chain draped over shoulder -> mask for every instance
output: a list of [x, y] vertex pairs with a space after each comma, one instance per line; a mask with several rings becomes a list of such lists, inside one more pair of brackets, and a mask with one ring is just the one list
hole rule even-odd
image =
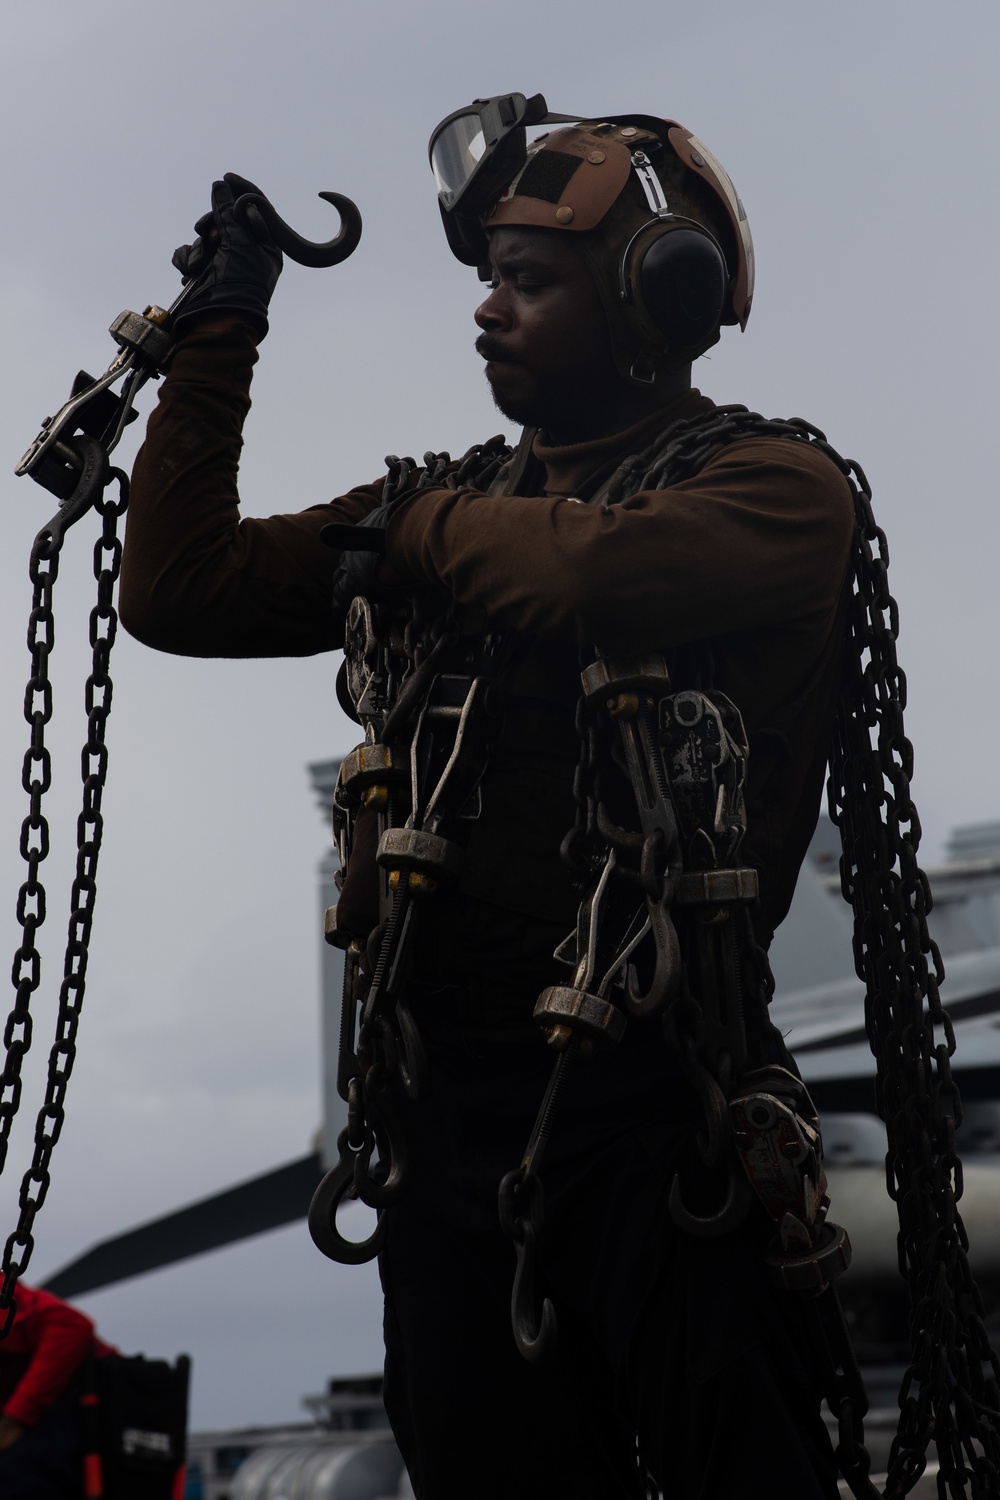
[[[934, 1437], [946, 1481], [1000, 1474], [1000, 1367], [986, 1335], [982, 1300], [969, 1269], [964, 1228], [957, 1207], [962, 1182], [954, 1135], [962, 1113], [950, 1065], [955, 1035], [940, 1000], [941, 958], [926, 926], [931, 892], [916, 859], [921, 829], [909, 789], [914, 755], [903, 729], [906, 682], [895, 655], [899, 616], [887, 582], [888, 549], [872, 512], [870, 487], [859, 465], [841, 458], [817, 428], [802, 420], [770, 420], [735, 405], [673, 424], [644, 451], [627, 457], [587, 502], [609, 509], [641, 491], [664, 489], [698, 473], [720, 449], [743, 440], [767, 438], [814, 446], [835, 465], [849, 486], [856, 514], [848, 634], [829, 765], [829, 807], [842, 835], [841, 888], [854, 913], [854, 951], [857, 970], [866, 987], [866, 1024], [877, 1067], [877, 1101], [888, 1131], [888, 1183], [900, 1217], [900, 1259], [915, 1311], [912, 1354], [901, 1392], [902, 1419], [891, 1457], [887, 1494], [901, 1494], [925, 1466], [927, 1445]], [[526, 443], [515, 454], [496, 438], [453, 463], [448, 454], [427, 454], [421, 471], [408, 459], [390, 459], [382, 502], [431, 487], [470, 488], [503, 495], [525, 467]], [[841, 1422], [839, 1460], [856, 1495], [873, 1495], [863, 1444], [863, 1399], [850, 1370], [841, 1370], [831, 1394]], [[412, 653], [399, 681], [397, 701], [411, 726], [418, 706], [413, 689], [433, 645]], [[397, 740], [405, 730], [399, 709], [387, 704], [382, 737]], [[509, 1231], [526, 1233], [532, 1215], [516, 1216], [513, 1189], [505, 1206]], [[522, 1343], [544, 1342], [545, 1308], [541, 1326], [524, 1325]], [[550, 1119], [556, 1099], [547, 1097], [541, 1114]], [[577, 724], [586, 739], [586, 716]]]
[[[898, 608], [888, 588], [888, 541], [874, 518], [871, 489], [862, 468], [835, 451], [820, 430], [803, 420], [769, 421], [737, 405], [674, 426], [661, 446], [622, 464], [596, 500], [610, 506], [636, 490], [669, 485], [697, 472], [719, 447], [750, 437], [772, 437], [816, 446], [836, 465], [851, 487], [856, 519], [850, 616], [834, 737], [830, 748], [829, 807], [842, 839], [841, 882], [843, 895], [854, 911], [854, 965], [866, 991], [866, 1028], [877, 1067], [875, 1098], [888, 1135], [887, 1185], [898, 1209], [900, 1269], [907, 1279], [913, 1312], [911, 1357], [900, 1394], [901, 1422], [891, 1453], [886, 1495], [902, 1494], [922, 1472], [930, 1439], [937, 1445], [944, 1484], [994, 1485], [1000, 1481], [1000, 1364], [986, 1333], [983, 1301], [968, 1263], [966, 1234], [958, 1208], [963, 1183], [954, 1135], [962, 1117], [959, 1090], [950, 1068], [956, 1036], [939, 994], [945, 968], [926, 924], [932, 901], [929, 883], [916, 858], [922, 829], [910, 789], [914, 752], [903, 728], [907, 680], [897, 661]], [[842, 1420], [840, 1458], [863, 1484], [860, 1426], [856, 1410]]]

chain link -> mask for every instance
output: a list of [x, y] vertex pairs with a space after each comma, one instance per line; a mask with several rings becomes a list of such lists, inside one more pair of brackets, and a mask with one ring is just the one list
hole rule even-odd
[[[107, 770], [106, 725], [113, 698], [109, 662], [119, 622], [112, 598], [122, 559], [122, 543], [117, 534], [118, 521], [128, 505], [128, 476], [114, 468], [100, 483], [117, 480], [117, 499], [104, 490], [94, 503], [103, 525], [93, 553], [98, 598], [88, 622], [93, 666], [86, 683], [87, 739], [80, 758], [84, 797], [77, 825], [77, 858], [54, 1040], [50, 1050], [44, 1099], [36, 1120], [32, 1161], [20, 1183], [18, 1224], [6, 1241], [0, 1265], [4, 1277], [0, 1289], [0, 1340], [8, 1333], [15, 1313], [14, 1292], [33, 1252], [33, 1223], [49, 1189], [51, 1156], [63, 1125], [66, 1092], [75, 1057], [77, 1031], [83, 1002], [96, 888], [96, 872], [103, 831], [102, 800]], [[49, 830], [41, 802], [51, 783], [51, 756], [45, 744], [45, 727], [53, 715], [49, 660], [54, 644], [53, 594], [64, 531], [48, 527], [36, 536], [28, 568], [33, 590], [28, 632], [31, 667], [23, 708], [32, 736], [23, 762], [22, 783], [29, 798], [29, 810], [21, 826], [20, 850], [28, 871], [18, 895], [16, 913], [22, 932], [11, 970], [16, 996], [4, 1030], [5, 1059], [0, 1081], [0, 1173], [6, 1162], [12, 1125], [22, 1097], [22, 1064], [32, 1042], [31, 1000], [41, 981], [41, 960], [36, 938], [46, 915], [46, 896], [38, 872], [49, 851]]]
[[[402, 827], [426, 834], [443, 850], [458, 831], [453, 825], [478, 784], [487, 751], [481, 723], [484, 712], [479, 673], [495, 674], [499, 636], [487, 637], [480, 652], [460, 651], [456, 603], [440, 591], [416, 590], [404, 597], [367, 604], [359, 614], [356, 599], [348, 616], [346, 657], [362, 659], [371, 675], [362, 686], [363, 672], [347, 685], [359, 721], [366, 725], [365, 747], [407, 748], [412, 778], [407, 788], [387, 784], [364, 789], [379, 794], [379, 836]], [[438, 887], [437, 871], [422, 881], [415, 866], [409, 874], [404, 858], [388, 877], [392, 894], [377, 933], [375, 965], [362, 984], [345, 983], [337, 1087], [349, 1105], [349, 1124], [338, 1140], [339, 1160], [317, 1189], [309, 1214], [310, 1233], [321, 1252], [343, 1263], [361, 1263], [377, 1255], [386, 1228], [382, 1211], [405, 1192], [412, 1172], [412, 1149], [398, 1117], [402, 1096], [418, 1101], [429, 1086], [427, 1057], [405, 996], [421, 909]], [[500, 436], [473, 448], [455, 463], [448, 453], [425, 453], [422, 469], [409, 457], [388, 456], [383, 505], [432, 486], [485, 488], [512, 454]], [[346, 1241], [336, 1226], [336, 1212], [342, 1200], [355, 1195], [380, 1212], [377, 1228], [364, 1242]], [[334, 829], [345, 875], [350, 862], [355, 826], [364, 799], [345, 791], [342, 779], [334, 796]], [[461, 685], [461, 702], [433, 703], [436, 682]], [[421, 743], [434, 740], [433, 722], [447, 725], [437, 749], [432, 742], [421, 756]]]
[[[829, 803], [842, 837], [841, 887], [854, 912], [854, 958], [866, 990], [866, 1026], [877, 1067], [876, 1106], [887, 1127], [887, 1188], [899, 1211], [899, 1270], [909, 1283], [912, 1354], [900, 1391], [900, 1422], [890, 1456], [885, 1495], [893, 1500], [909, 1492], [923, 1473], [931, 1440], [939, 1457], [938, 1494], [982, 1500], [1000, 1494], [1000, 1364], [987, 1336], [982, 1298], [968, 1266], [968, 1238], [957, 1206], [962, 1192], [962, 1174], [954, 1137], [962, 1116], [959, 1092], [951, 1067], [956, 1036], [939, 994], [944, 968], [927, 924], [932, 892], [916, 858], [921, 829], [910, 789], [914, 753], [903, 729], [906, 681], [897, 659], [898, 609], [888, 587], [889, 547], [874, 518], [870, 486], [860, 466], [839, 456], [819, 430], [800, 419], [772, 422], [740, 407], [722, 407], [705, 418], [677, 424], [660, 450], [629, 458], [607, 484], [606, 505], [638, 489], [661, 487], [696, 473], [718, 447], [753, 435], [805, 442], [823, 452], [843, 474], [852, 492], [856, 515], [849, 639], [830, 762]], [[841, 1359], [832, 1402], [842, 1421], [838, 1458], [854, 1494], [872, 1495], [862, 1424], [865, 1401], [855, 1369]]]
[[[672, 428], [667, 439], [625, 460], [594, 501], [608, 506], [639, 490], [664, 488], [698, 472], [720, 447], [747, 437], [774, 437], [816, 446], [837, 466], [851, 489], [857, 517], [849, 643], [832, 753], [829, 789], [831, 812], [842, 832], [842, 892], [855, 911], [855, 964], [866, 986], [866, 1023], [877, 1066], [877, 1105], [888, 1132], [887, 1183], [900, 1215], [899, 1257], [912, 1302], [912, 1356], [900, 1394], [900, 1420], [885, 1493], [894, 1500], [911, 1490], [925, 1467], [927, 1448], [933, 1439], [940, 1459], [939, 1494], [986, 1499], [1000, 1493], [1000, 1367], [986, 1335], [982, 1301], [968, 1265], [967, 1238], [957, 1206], [962, 1190], [961, 1166], [954, 1144], [962, 1109], [950, 1062], [955, 1048], [954, 1031], [938, 994], [944, 967], [926, 925], [932, 896], [916, 858], [921, 828], [910, 790], [914, 752], [904, 733], [905, 679], [897, 660], [898, 610], [888, 588], [888, 547], [872, 513], [870, 488], [860, 467], [839, 457], [816, 428], [800, 420], [770, 421], [739, 407], [725, 407]], [[583, 889], [609, 836], [625, 844], [609, 813], [602, 785], [602, 748], [598, 731], [580, 706], [581, 758], [575, 784], [576, 821], [563, 850]], [[863, 1438], [864, 1392], [848, 1344], [832, 1351], [829, 1400], [840, 1420], [839, 1462], [855, 1495], [874, 1495]], [[422, 482], [486, 485], [485, 474], [448, 469], [447, 455], [427, 455]], [[411, 459], [390, 463], [392, 491], [402, 494], [416, 467]], [[773, 986], [764, 955], [758, 952], [755, 988], [766, 998]], [[834, 1344], [842, 1322], [837, 1315], [830, 1328]]]
[[939, 1453], [939, 1494], [984, 1498], [1000, 1491], [1000, 1363], [988, 1340], [982, 1299], [968, 1266], [968, 1238], [957, 1206], [962, 1193], [962, 1172], [954, 1141], [962, 1106], [951, 1066], [956, 1036], [939, 997], [944, 965], [926, 924], [932, 898], [926, 876], [916, 862], [921, 827], [910, 791], [914, 752], [902, 729], [907, 685], [897, 660], [898, 610], [888, 588], [888, 547], [871, 509], [871, 490], [860, 468], [837, 461], [854, 488], [858, 530], [847, 677], [841, 700], [829, 787], [831, 812], [842, 834], [841, 886], [855, 913], [855, 964], [866, 985], [866, 1023], [877, 1066], [877, 1104], [888, 1131], [887, 1186], [899, 1212], [899, 1269], [908, 1281], [911, 1305], [911, 1358], [900, 1391], [900, 1425], [890, 1455], [886, 1495], [907, 1494], [923, 1471], [931, 1440]]

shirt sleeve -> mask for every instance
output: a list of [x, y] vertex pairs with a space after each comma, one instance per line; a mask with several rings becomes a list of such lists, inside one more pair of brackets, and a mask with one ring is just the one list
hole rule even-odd
[[825, 455], [802, 444], [772, 439], [749, 439], [721, 449], [700, 473], [665, 490], [641, 492], [606, 510], [563, 498], [490, 496], [469, 490], [428, 490], [402, 507], [388, 530], [387, 559], [399, 577], [443, 585], [462, 604], [478, 605], [499, 623], [541, 637], [596, 644], [603, 650], [646, 651], [788, 621], [815, 619], [836, 609], [848, 565], [854, 520], [852, 496], [843, 475]]
[[3, 1414], [26, 1426], [33, 1426], [48, 1407], [55, 1403], [67, 1388], [80, 1367], [93, 1341], [93, 1324], [84, 1315], [52, 1295], [40, 1290], [21, 1286], [18, 1290], [18, 1320], [22, 1320], [19, 1343], [28, 1352], [29, 1361], [24, 1373], [3, 1408]]
[[320, 542], [319, 533], [329, 521], [356, 522], [380, 503], [381, 482], [356, 488], [335, 500], [295, 513], [260, 519], [239, 517], [238, 469], [256, 347], [251, 331], [240, 324], [223, 334], [197, 326], [179, 342], [134, 467], [124, 549], [119, 609], [124, 628], [146, 644], [165, 651], [203, 657], [307, 655], [342, 644], [342, 623], [335, 619], [329, 598], [338, 553]]

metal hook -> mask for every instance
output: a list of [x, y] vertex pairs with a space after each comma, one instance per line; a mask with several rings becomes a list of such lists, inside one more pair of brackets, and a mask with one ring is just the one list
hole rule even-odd
[[[538, 1363], [553, 1346], [557, 1332], [557, 1321], [554, 1307], [550, 1299], [544, 1297], [540, 1314], [536, 1316], [534, 1278], [536, 1251], [536, 1232], [541, 1223], [542, 1209], [542, 1185], [537, 1177], [526, 1177], [522, 1166], [507, 1173], [500, 1184], [498, 1199], [499, 1216], [503, 1232], [515, 1243], [516, 1265], [511, 1298], [511, 1323], [517, 1349], [528, 1363]], [[515, 1215], [516, 1200], [524, 1191], [528, 1194], [527, 1215]]]
[[695, 1137], [698, 1150], [704, 1165], [710, 1169], [721, 1164], [725, 1152], [729, 1149], [732, 1139], [732, 1125], [730, 1111], [725, 1094], [718, 1082], [706, 1069], [700, 1067], [689, 1070], [688, 1077], [699, 1096], [705, 1129], [698, 1129]]
[[680, 976], [681, 955], [678, 936], [669, 912], [669, 898], [662, 900], [647, 900], [650, 927], [653, 937], [655, 954], [653, 975], [645, 993], [640, 991], [634, 966], [630, 964], [627, 971], [626, 986], [626, 1006], [630, 1014], [640, 1019], [655, 1015], [661, 1011], [673, 996]]
[[338, 1136], [339, 1162], [324, 1177], [313, 1195], [308, 1214], [308, 1226], [311, 1237], [319, 1250], [329, 1258], [342, 1264], [362, 1264], [374, 1259], [380, 1250], [385, 1236], [385, 1219], [380, 1212], [374, 1232], [365, 1241], [352, 1241], [345, 1238], [336, 1227], [336, 1213], [344, 1199], [353, 1194], [355, 1166], [354, 1153], [349, 1149], [346, 1128]]
[[79, 434], [70, 442], [66, 442], [65, 447], [80, 463], [79, 475], [72, 493], [62, 500], [55, 515], [39, 532], [35, 539], [34, 548], [44, 548], [42, 555], [49, 556], [61, 548], [64, 532], [85, 514], [95, 503], [109, 479], [108, 455], [103, 445], [96, 439], [85, 434]]
[[725, 1199], [718, 1210], [706, 1216], [695, 1215], [684, 1205], [679, 1175], [673, 1176], [668, 1203], [671, 1220], [679, 1229], [692, 1236], [710, 1238], [722, 1237], [736, 1229], [745, 1219], [755, 1199], [753, 1188], [742, 1169], [731, 1165]]
[[360, 241], [362, 230], [362, 219], [358, 208], [350, 198], [334, 192], [320, 192], [318, 196], [332, 205], [340, 215], [341, 227], [337, 235], [327, 242], [313, 242], [302, 237], [285, 222], [262, 193], [245, 193], [237, 199], [233, 210], [235, 218], [260, 241], [271, 239], [282, 251], [299, 264], [315, 268], [324, 268], [340, 263], [351, 255]]
[[535, 1231], [530, 1221], [520, 1220], [521, 1237], [515, 1241], [516, 1266], [511, 1299], [512, 1329], [517, 1347], [524, 1360], [533, 1364], [541, 1361], [554, 1345], [557, 1333], [557, 1322], [554, 1306], [549, 1298], [543, 1298], [540, 1315], [536, 1320], [534, 1284], [535, 1246]]
[[408, 1186], [412, 1156], [412, 1147], [406, 1133], [402, 1130], [396, 1113], [389, 1101], [388, 1090], [379, 1091], [377, 1101], [373, 1100], [373, 1090], [367, 1087], [366, 1092], [381, 1125], [380, 1137], [385, 1143], [386, 1151], [384, 1156], [380, 1142], [379, 1166], [388, 1157], [388, 1171], [383, 1180], [374, 1177], [368, 1168], [376, 1143], [375, 1131], [369, 1123], [365, 1143], [354, 1159], [353, 1178], [358, 1197], [367, 1205], [376, 1209], [382, 1209], [397, 1201]]
[[401, 1083], [408, 1097], [418, 1103], [426, 1094], [429, 1087], [430, 1071], [426, 1051], [416, 1021], [401, 997], [397, 1002], [395, 1011], [396, 1033], [395, 1041], [397, 1067]]

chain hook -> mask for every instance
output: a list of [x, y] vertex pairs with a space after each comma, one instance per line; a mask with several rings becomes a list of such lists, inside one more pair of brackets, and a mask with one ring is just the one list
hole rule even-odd
[[[93, 507], [100, 497], [109, 480], [109, 459], [104, 445], [94, 437], [82, 433], [64, 444], [80, 465], [79, 476], [72, 493], [60, 502], [56, 513], [37, 534], [33, 546], [41, 555], [49, 557], [61, 548], [65, 532]], [[127, 497], [115, 513], [120, 514], [127, 505]]]
[[384, 1213], [379, 1213], [375, 1228], [370, 1236], [362, 1241], [350, 1241], [342, 1235], [336, 1224], [337, 1212], [343, 1202], [355, 1196], [355, 1154], [349, 1146], [347, 1127], [338, 1136], [339, 1161], [321, 1181], [312, 1198], [307, 1219], [310, 1236], [317, 1247], [327, 1257], [341, 1264], [363, 1264], [377, 1257], [384, 1240], [386, 1223]]
[[[528, 1363], [539, 1363], [554, 1346], [557, 1334], [557, 1321], [554, 1306], [548, 1297], [543, 1298], [540, 1313], [536, 1311], [535, 1283], [536, 1237], [541, 1227], [543, 1208], [542, 1184], [538, 1177], [528, 1177], [523, 1166], [507, 1173], [501, 1182], [498, 1203], [501, 1228], [515, 1245], [516, 1265], [511, 1298], [511, 1319], [513, 1335], [519, 1352]], [[516, 1213], [517, 1199], [527, 1193], [527, 1214]]]
[[276, 211], [266, 196], [258, 192], [245, 193], [237, 199], [233, 209], [234, 217], [260, 241], [271, 240], [294, 261], [307, 267], [326, 268], [342, 262], [354, 252], [361, 238], [362, 220], [358, 208], [350, 198], [334, 192], [322, 191], [317, 195], [336, 209], [341, 219], [341, 228], [335, 237], [325, 242], [314, 242], [306, 239], [293, 230]]

